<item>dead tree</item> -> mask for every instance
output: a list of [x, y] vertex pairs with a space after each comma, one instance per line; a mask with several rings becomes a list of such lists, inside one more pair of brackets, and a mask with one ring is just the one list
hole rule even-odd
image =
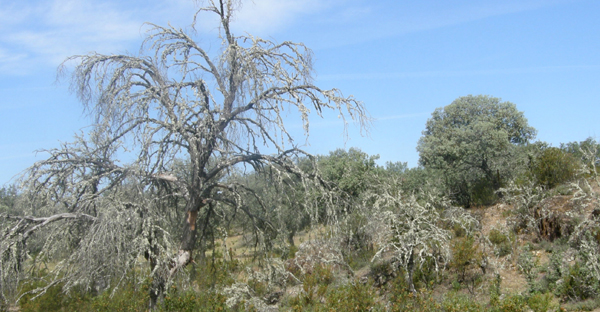
[[[65, 242], [53, 238], [51, 233], [64, 237], [64, 230], [69, 229], [73, 253], [58, 267], [63, 270], [57, 279], [69, 285], [81, 284], [90, 286], [99, 275], [109, 280], [127, 274], [143, 254], [150, 261], [152, 272], [151, 307], [155, 307], [167, 284], [179, 270], [191, 262], [201, 227], [215, 214], [214, 210], [224, 206], [239, 210], [256, 222], [256, 215], [241, 203], [240, 193], [252, 191], [240, 184], [224, 182], [223, 176], [232, 169], [246, 166], [258, 171], [267, 166], [279, 168], [279, 173], [295, 175], [307, 183], [319, 182], [317, 175], [305, 174], [292, 159], [307, 154], [298, 148], [283, 122], [288, 111], [297, 111], [304, 127], [304, 140], [309, 134], [309, 118], [320, 116], [324, 110], [334, 110], [345, 122], [351, 119], [367, 130], [370, 120], [363, 104], [352, 97], [346, 97], [337, 89], [323, 90], [313, 84], [312, 52], [301, 43], [286, 42], [278, 43], [248, 35], [236, 37], [231, 30], [231, 18], [238, 3], [234, 0], [209, 0], [208, 6], [200, 9], [194, 19], [203, 14], [216, 14], [219, 18], [220, 55], [213, 55], [183, 30], [151, 24], [140, 55], [103, 55], [94, 53], [69, 57], [60, 70], [67, 72], [70, 64], [77, 64], [72, 71], [72, 87], [94, 122], [89, 133], [79, 136], [75, 142], [50, 151], [50, 158], [33, 165], [23, 180], [23, 186], [31, 195], [31, 215], [42, 213], [43, 217], [6, 216], [3, 220], [13, 226], [5, 241], [27, 240], [27, 234], [53, 225], [44, 247], [47, 251]], [[176, 238], [160, 223], [182, 211], [185, 222], [178, 243], [172, 243]], [[187, 176], [178, 176], [171, 171], [177, 158], [189, 161]], [[181, 208], [164, 206], [167, 198], [178, 198]], [[4, 244], [0, 252], [6, 253], [12, 247]], [[99, 247], [109, 243], [111, 247]]]

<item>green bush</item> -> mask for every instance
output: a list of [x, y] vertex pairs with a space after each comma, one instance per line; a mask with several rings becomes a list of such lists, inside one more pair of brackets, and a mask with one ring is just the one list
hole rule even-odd
[[454, 238], [464, 237], [467, 233], [465, 229], [461, 224], [455, 223], [452, 225], [452, 229], [454, 236]]
[[537, 259], [530, 250], [529, 246], [526, 246], [521, 249], [517, 260], [517, 264], [520, 272], [525, 275], [525, 277], [531, 290], [536, 277], [537, 277]]
[[417, 311], [440, 311], [442, 306], [433, 297], [431, 291], [422, 290], [416, 293], [413, 293], [406, 290], [396, 292], [392, 292], [392, 297], [390, 301], [390, 306], [389, 311], [396, 312], [404, 311], [408, 312]]
[[443, 311], [448, 312], [473, 312], [486, 311], [486, 307], [482, 306], [481, 304], [474, 300], [474, 298], [463, 294], [459, 294], [454, 292], [451, 292], [445, 296], [442, 302]]
[[577, 171], [580, 167], [580, 163], [573, 155], [558, 148], [551, 147], [544, 150], [533, 162], [530, 166], [530, 170], [537, 183], [550, 189], [562, 183], [567, 182], [575, 178]]
[[225, 303], [226, 299], [223, 295], [213, 291], [206, 291], [196, 292], [192, 290], [190, 290], [183, 292], [175, 292], [166, 296], [160, 310], [163, 311], [189, 312], [202, 311], [226, 311], [227, 308]]
[[[96, 296], [79, 289], [73, 289], [66, 295], [62, 290], [62, 284], [58, 284], [48, 289], [46, 293], [33, 300], [29, 300], [36, 296], [32, 293], [24, 295], [20, 302], [20, 311], [26, 312], [43, 311], [83, 311], [112, 312], [147, 311], [149, 303], [149, 281], [141, 284], [136, 283], [132, 278], [126, 278], [118, 289], [109, 289]], [[224, 296], [212, 290], [203, 289], [199, 293], [192, 290], [179, 290], [173, 285], [159, 307], [158, 311], [226, 311], [225, 300]], [[46, 285], [41, 280], [23, 285], [23, 291], [26, 292]]]
[[592, 299], [588, 299], [583, 301], [571, 303], [567, 303], [562, 306], [565, 308], [560, 311], [594, 311], [600, 307], [600, 298], [594, 298]]
[[562, 279], [562, 283], [557, 283], [557, 294], [567, 300], [578, 301], [596, 297], [599, 293], [600, 287], [599, 281], [593, 277], [589, 269], [577, 262], [574, 264], [569, 266], [567, 271], [563, 273]]
[[357, 281], [355, 281], [337, 288], [331, 291], [327, 297], [326, 310], [329, 311], [372, 311], [378, 308], [378, 306], [375, 302], [375, 293], [371, 284], [362, 284]]
[[416, 267], [413, 273], [413, 282], [416, 289], [428, 288], [434, 285], [435, 283], [440, 281], [439, 274], [441, 273], [438, 271], [436, 271], [435, 260], [436, 259], [430, 258], [424, 260], [422, 264]]
[[460, 282], [465, 282], [467, 278], [467, 273], [472, 267], [476, 267], [481, 262], [483, 255], [475, 241], [475, 237], [459, 237], [452, 240], [451, 245], [452, 259], [449, 266], [454, 269], [459, 276]]
[[236, 259], [233, 259], [229, 261], [223, 259], [222, 255], [216, 251], [211, 258], [206, 260], [204, 263], [190, 268], [190, 270], [199, 271], [203, 273], [201, 274], [192, 273], [197, 277], [195, 279], [200, 288], [210, 288], [217, 285], [224, 286], [231, 286], [235, 281], [234, 275], [242, 269], [242, 265], [240, 261]]
[[490, 232], [488, 237], [489, 237], [490, 242], [494, 244], [495, 245], [499, 245], [509, 241], [508, 237], [501, 231], [496, 229], [492, 229]]
[[588, 167], [589, 171], [586, 175], [588, 176], [594, 176], [598, 173], [597, 170], [600, 169], [600, 141], [594, 138], [590, 137], [584, 141], [578, 142], [570, 142], [565, 144], [561, 143], [561, 149], [571, 154], [576, 158], [580, 160]]
[[[130, 282], [122, 285], [117, 291], [107, 290], [101, 294], [93, 297], [76, 289], [71, 290], [69, 294], [64, 294], [62, 290], [62, 285], [56, 285], [48, 289], [46, 293], [35, 299], [29, 300], [36, 295], [28, 294], [23, 297], [20, 302], [20, 311], [104, 311], [108, 312], [115, 311], [146, 311], [149, 303], [148, 289], [148, 285], [144, 284], [140, 286]], [[30, 290], [44, 286], [41, 282], [25, 285], [24, 291]]]
[[493, 308], [492, 311], [497, 312], [524, 312], [528, 311], [528, 307], [527, 302], [523, 296], [519, 295], [510, 295], [499, 301]]
[[533, 312], [541, 312], [554, 311], [558, 309], [558, 305], [551, 303], [554, 296], [550, 293], [540, 294], [542, 293], [536, 293], [531, 296], [527, 299], [527, 303]]
[[[80, 310], [76, 307], [89, 304], [89, 298], [87, 298], [77, 291], [73, 291], [68, 295], [64, 294], [62, 290], [62, 283], [51, 287], [43, 294], [32, 300], [37, 295], [34, 293], [26, 294], [19, 300], [20, 311], [24, 312], [45, 311], [73, 311]], [[35, 282], [24, 285], [23, 291], [26, 292], [31, 291], [37, 288], [46, 286], [44, 282], [38, 281], [40, 282]]]
[[324, 265], [316, 265], [311, 272], [308, 273], [301, 277], [302, 283], [302, 292], [297, 296], [289, 300], [289, 305], [296, 311], [303, 311], [314, 306], [319, 304], [321, 299], [324, 297], [330, 285], [334, 279], [333, 271], [331, 267]]
[[501, 295], [501, 286], [502, 278], [500, 274], [499, 273], [495, 273], [493, 278], [489, 283], [490, 305], [496, 305], [498, 302]]
[[512, 246], [510, 238], [506, 234], [501, 231], [496, 229], [492, 229], [489, 234], [488, 237], [490, 241], [495, 247], [495, 254], [500, 257], [502, 257], [512, 253]]

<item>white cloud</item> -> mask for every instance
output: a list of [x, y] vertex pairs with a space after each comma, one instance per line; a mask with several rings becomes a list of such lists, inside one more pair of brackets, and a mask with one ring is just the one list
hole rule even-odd
[[[1, 0], [0, 5], [0, 68], [3, 74], [26, 74], [43, 67], [52, 70], [68, 56], [91, 52], [112, 53], [137, 52], [143, 37], [143, 22], [149, 21], [161, 25], [171, 24], [176, 27], [188, 27], [199, 1], [185, 0], [130, 0], [126, 1], [112, 0]], [[446, 26], [499, 15], [534, 9], [559, 1], [530, 0], [456, 5], [456, 1], [446, 2], [434, 1], [424, 5], [419, 2], [375, 2], [363, 0], [255, 0], [245, 2], [241, 9], [234, 17], [234, 28], [236, 33], [247, 32], [261, 36], [274, 36], [287, 30], [313, 26], [310, 33], [303, 35], [322, 43], [312, 47], [336, 46], [368, 41], [373, 39]], [[203, 14], [199, 18], [198, 31], [213, 31], [217, 28], [211, 15]]]
[[[152, 1], [135, 3], [112, 1], [84, 0], [21, 1], [8, 0], [0, 5], [0, 68], [4, 70], [3, 74], [26, 74], [39, 67], [54, 68], [70, 55], [87, 53], [94, 51], [105, 53], [123, 53], [127, 51], [138, 51], [142, 39], [142, 24], [146, 21], [154, 21], [150, 18], [165, 19], [177, 21], [183, 19], [176, 15], [183, 13], [184, 2], [173, 1], [167, 8], [163, 1]], [[187, 1], [188, 10], [186, 12], [189, 16], [189, 7], [193, 7], [193, 2]]]
[[244, 4], [239, 12], [235, 16], [235, 26], [237, 31], [242, 31], [260, 35], [269, 35], [281, 32], [292, 25], [300, 18], [304, 15], [311, 14], [321, 11], [331, 6], [336, 1], [316, 0], [255, 0], [254, 3], [250, 2]]
[[[4, 75], [27, 75], [41, 68], [53, 69], [68, 56], [92, 52], [113, 53], [137, 52], [143, 39], [143, 22], [150, 22], [160, 25], [170, 24], [176, 27], [188, 27], [201, 1], [183, 0], [152, 0], [144, 1], [132, 0], [128, 1], [110, 0], [32, 0], [28, 1], [16, 0], [3, 0], [0, 4], [0, 66]], [[341, 0], [255, 0], [246, 2], [234, 17], [234, 26], [236, 33], [247, 32], [267, 36], [280, 32], [293, 25], [301, 16], [315, 13]], [[213, 31], [218, 27], [213, 16], [204, 14], [199, 17], [197, 28], [200, 32]]]

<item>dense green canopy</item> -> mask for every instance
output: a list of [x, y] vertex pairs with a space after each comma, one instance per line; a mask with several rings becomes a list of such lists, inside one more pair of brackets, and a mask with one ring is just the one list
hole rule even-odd
[[536, 130], [528, 125], [527, 121], [522, 112], [518, 111], [514, 103], [503, 102], [498, 98], [481, 95], [476, 96], [468, 95], [457, 99], [445, 107], [436, 109], [427, 123], [417, 147], [420, 157], [420, 164], [425, 167], [442, 171], [446, 180], [456, 199], [463, 204], [468, 204], [472, 202], [471, 194], [473, 189], [480, 185], [484, 185], [493, 189], [499, 187], [502, 180], [508, 177], [516, 147], [520, 145], [524, 145], [535, 138]]

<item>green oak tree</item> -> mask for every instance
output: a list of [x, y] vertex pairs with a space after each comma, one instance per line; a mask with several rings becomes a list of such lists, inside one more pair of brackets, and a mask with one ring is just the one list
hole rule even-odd
[[428, 121], [417, 146], [422, 166], [436, 170], [443, 176], [449, 195], [460, 204], [468, 206], [473, 204], [484, 203], [493, 197], [493, 191], [513, 175], [518, 147], [523, 146], [536, 137], [536, 130], [529, 125], [522, 112], [518, 111], [514, 103], [503, 102], [498, 98], [481, 95], [476, 96], [468, 95], [457, 99], [447, 106], [435, 110]]
[[336, 184], [336, 186], [348, 195], [352, 197], [357, 197], [369, 187], [372, 181], [372, 174], [377, 168], [376, 161], [380, 155], [373, 155], [371, 156], [357, 148], [350, 148], [349, 150], [337, 149], [329, 153], [329, 155], [319, 157], [319, 169], [325, 179]]

